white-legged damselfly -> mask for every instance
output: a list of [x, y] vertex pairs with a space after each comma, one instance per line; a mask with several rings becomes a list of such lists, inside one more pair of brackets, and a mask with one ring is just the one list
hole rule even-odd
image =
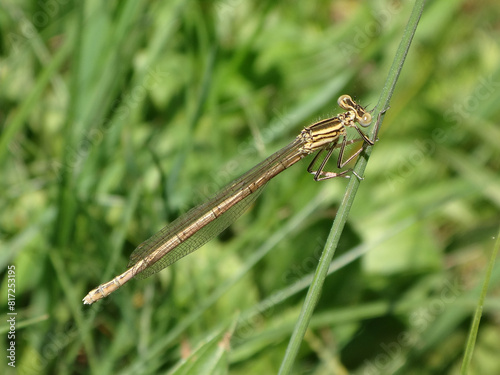
[[[239, 217], [254, 200], [267, 182], [281, 172], [311, 153], [318, 152], [308, 168], [308, 172], [313, 174], [316, 181], [337, 177], [350, 177], [350, 168], [336, 173], [323, 170], [335, 149], [339, 149], [337, 167], [341, 169], [364, 149], [361, 148], [348, 157], [344, 155], [347, 145], [360, 141], [373, 145], [373, 141], [364, 134], [357, 124], [366, 127], [370, 125], [373, 117], [348, 95], [342, 95], [338, 100], [339, 106], [347, 111], [334, 117], [322, 120], [303, 129], [293, 142], [278, 151], [232, 182], [206, 202], [190, 210], [137, 247], [131, 255], [128, 269], [120, 275], [90, 291], [83, 300], [84, 304], [91, 304], [109, 295], [134, 277], [144, 278], [163, 269], [197, 249], [220, 233]], [[354, 128], [362, 138], [355, 140], [348, 140], [346, 128]], [[316, 169], [316, 162], [323, 151], [327, 154]]]

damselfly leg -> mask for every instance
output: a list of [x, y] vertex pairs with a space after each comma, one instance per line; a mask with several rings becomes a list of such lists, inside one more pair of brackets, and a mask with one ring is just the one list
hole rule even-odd
[[[339, 152], [336, 165], [339, 170], [343, 168], [358, 156], [364, 149], [364, 141], [369, 145], [374, 145], [377, 139], [373, 140], [368, 137], [358, 126], [355, 119], [340, 115], [339, 119], [344, 128], [339, 132], [339, 137], [342, 137], [341, 144], [334, 142], [319, 150], [309, 165], [307, 171], [314, 175], [314, 180], [319, 181], [339, 177], [350, 178], [351, 172], [360, 180], [364, 179], [354, 172], [352, 168], [347, 169], [339, 172], [327, 171], [324, 170], [326, 165], [332, 156], [335, 149], [339, 148]], [[339, 98], [339, 103], [343, 108], [355, 111], [362, 120], [357, 122], [364, 127], [368, 127], [372, 121], [369, 112], [364, 112], [364, 108], [352, 102], [350, 98], [346, 100]], [[362, 146], [345, 159], [346, 151], [348, 146], [359, 142], [363, 142]], [[353, 140], [348, 140], [346, 128], [354, 128], [361, 137]], [[388, 107], [378, 114], [373, 137], [377, 137], [378, 132], [381, 121], [381, 117], [388, 109]], [[315, 166], [324, 150], [327, 153], [317, 169]]]

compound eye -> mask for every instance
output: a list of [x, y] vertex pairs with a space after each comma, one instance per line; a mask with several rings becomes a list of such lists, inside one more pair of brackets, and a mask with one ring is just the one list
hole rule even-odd
[[348, 103], [350, 100], [352, 103], [352, 98], [348, 95], [343, 95], [339, 97], [337, 102], [339, 106], [345, 109], [349, 109], [350, 107]]
[[371, 114], [367, 113], [365, 113], [358, 121], [360, 125], [364, 126], [368, 126], [371, 122], [372, 121], [372, 117]]

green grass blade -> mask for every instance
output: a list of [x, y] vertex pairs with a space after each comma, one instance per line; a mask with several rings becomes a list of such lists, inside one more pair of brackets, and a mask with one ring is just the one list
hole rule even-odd
[[63, 45], [57, 52], [39, 76], [33, 89], [28, 97], [23, 102], [12, 116], [8, 118], [5, 125], [5, 129], [1, 135], [0, 140], [0, 161], [2, 161], [8, 151], [8, 147], [17, 133], [21, 130], [30, 113], [42, 96], [50, 81], [58, 71], [72, 50], [74, 36], [70, 34], [68, 38]]
[[493, 249], [485, 276], [479, 300], [478, 300], [476, 309], [472, 323], [468, 339], [460, 373], [463, 375], [469, 374], [469, 369], [476, 341], [480, 322], [484, 306], [484, 304], [493, 269], [495, 262], [496, 256], [500, 249], [500, 229], [499, 229]]
[[[305, 299], [300, 315], [289, 343], [280, 369], [279, 374], [286, 374], [290, 373], [296, 357], [310, 321], [312, 317], [314, 309], [321, 295], [321, 290], [328, 272], [329, 266], [334, 254], [346, 222], [360, 182], [357, 178], [351, 178], [335, 219], [329, 236], [326, 243], [315, 274], [310, 288]], [[425, 0], [417, 1], [416, 2], [395, 57], [384, 87], [374, 112], [375, 119], [381, 111], [389, 106], [390, 100], [409, 49], [424, 7]], [[355, 172], [362, 177], [367, 161], [371, 151], [371, 146], [367, 150], [365, 158], [360, 158], [355, 168]]]

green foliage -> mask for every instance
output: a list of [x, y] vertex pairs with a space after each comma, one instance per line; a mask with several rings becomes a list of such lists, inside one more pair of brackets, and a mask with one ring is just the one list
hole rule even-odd
[[[190, 1], [55, 2], [4, 1], [0, 10], [0, 161], [1, 175], [0, 270], [16, 265], [16, 373], [3, 355], [0, 364], [7, 374], [114, 374], [193, 373], [213, 363], [212, 373], [277, 374], [348, 181], [340, 178], [316, 183], [305, 171], [308, 160], [299, 163], [271, 181], [252, 209], [217, 239], [167, 269], [143, 281], [134, 280], [103, 301], [85, 308], [80, 300], [92, 288], [125, 270], [130, 253], [139, 243], [295, 137], [307, 124], [339, 112], [335, 99], [345, 92], [371, 109], [377, 105], [414, 2], [249, 2], [240, 0]], [[313, 314], [292, 366], [292, 373], [457, 374], [461, 368], [472, 318], [478, 305], [483, 312], [468, 370], [470, 374], [499, 373], [498, 299], [500, 268], [493, 266], [484, 306], [477, 303], [500, 221], [500, 129], [499, 2], [428, 1], [369, 160]], [[0, 302], [6, 318], [8, 272], [3, 272]], [[0, 328], [3, 338], [9, 328], [5, 318]], [[6, 340], [0, 340], [3, 354], [8, 348]]]

